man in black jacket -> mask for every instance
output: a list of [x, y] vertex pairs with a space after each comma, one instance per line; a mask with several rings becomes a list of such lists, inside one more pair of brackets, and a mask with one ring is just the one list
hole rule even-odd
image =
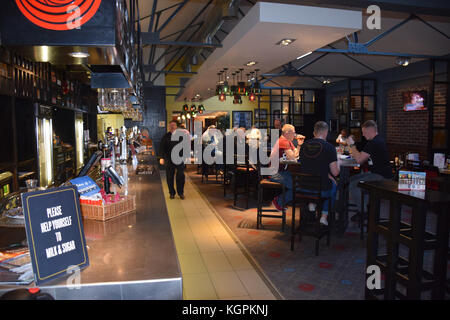
[[175, 172], [176, 170], [176, 184], [177, 192], [181, 199], [185, 199], [184, 195], [185, 173], [184, 175], [185, 164], [183, 163], [177, 165], [172, 162], [171, 156], [172, 150], [180, 141], [171, 141], [172, 134], [177, 130], [177, 125], [176, 121], [171, 121], [169, 124], [169, 131], [163, 137], [160, 144], [160, 157], [161, 155], [160, 164], [162, 165], [166, 164], [166, 177], [170, 195], [170, 199], [174, 199], [176, 192], [174, 186], [174, 182]]

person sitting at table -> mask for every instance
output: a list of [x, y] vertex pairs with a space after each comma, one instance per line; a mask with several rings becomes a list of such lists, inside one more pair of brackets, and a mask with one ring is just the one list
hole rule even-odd
[[277, 136], [274, 134], [274, 139], [275, 141], [280, 137], [282, 136], [282, 123], [280, 119], [275, 119], [274, 122], [274, 128], [271, 128], [270, 132], [269, 130], [268, 139], [269, 143], [271, 143], [272, 139], [272, 130], [273, 132], [273, 133], [277, 132], [275, 130], [279, 131], [278, 132], [278, 136]]
[[[296, 161], [300, 151], [300, 144], [296, 149], [292, 142], [296, 136], [294, 125], [285, 124], [282, 129], [282, 134], [277, 141], [272, 149], [270, 160], [272, 164], [280, 160], [275, 157]], [[292, 201], [293, 193], [292, 195], [293, 182], [291, 173], [287, 169], [287, 165], [280, 163], [277, 172], [270, 177], [270, 181], [279, 183], [285, 186], [284, 203], [284, 208]], [[284, 209], [281, 205], [279, 195], [272, 200], [273, 205], [280, 213]]]
[[347, 140], [348, 138], [348, 134], [347, 129], [342, 129], [339, 135], [336, 140], [336, 143], [340, 146], [347, 147], [348, 143]]
[[[322, 212], [320, 220], [320, 224], [328, 225], [328, 214], [330, 207], [333, 208], [336, 199], [337, 185], [335, 177], [339, 175], [340, 171], [338, 164], [337, 155], [335, 147], [326, 141], [329, 129], [327, 122], [319, 121], [314, 124], [314, 138], [306, 141], [303, 144], [299, 155], [300, 169], [302, 173], [317, 175], [321, 176], [321, 196], [328, 198], [323, 202]], [[311, 211], [316, 210], [312, 203], [309, 206]], [[306, 193], [310, 190], [299, 190]], [[328, 200], [329, 197], [331, 201]]]
[[361, 189], [356, 185], [361, 181], [375, 181], [392, 179], [392, 171], [389, 159], [389, 154], [384, 140], [378, 133], [376, 121], [368, 120], [362, 124], [362, 134], [367, 140], [367, 142], [361, 151], [356, 148], [353, 136], [348, 137], [348, 143], [351, 155], [358, 164], [363, 164], [368, 161], [369, 167], [369, 172], [363, 172], [351, 177], [349, 186], [350, 200], [353, 203], [357, 206], [358, 213], [351, 217], [351, 221], [359, 221], [361, 214]]

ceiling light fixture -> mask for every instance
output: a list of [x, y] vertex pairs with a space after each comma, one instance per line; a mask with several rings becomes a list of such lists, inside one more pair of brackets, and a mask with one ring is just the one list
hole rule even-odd
[[250, 61], [246, 63], [246, 66], [252, 66], [257, 64], [257, 62], [255, 61]]
[[284, 38], [286, 39], [283, 39], [276, 43], [278, 45], [287, 46], [294, 42], [297, 39]]
[[70, 55], [70, 56], [74, 58], [86, 58], [90, 56], [90, 54], [85, 52], [73, 52], [68, 54]]
[[407, 57], [399, 57], [396, 59], [396, 63], [397, 65], [405, 67], [409, 65], [411, 61], [411, 59]]
[[296, 58], [298, 60], [303, 58], [313, 53], [311, 52], [313, 51], [309, 52], [308, 52]]

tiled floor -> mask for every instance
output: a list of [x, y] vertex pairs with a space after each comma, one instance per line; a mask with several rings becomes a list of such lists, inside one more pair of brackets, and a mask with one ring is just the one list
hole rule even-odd
[[185, 193], [186, 199], [182, 200], [177, 197], [170, 200], [166, 181], [165, 172], [161, 170], [161, 178], [163, 185], [165, 199], [172, 228], [183, 280], [183, 298], [188, 300], [205, 299], [256, 300], [284, 299], [273, 286], [247, 251], [236, 237], [228, 228], [214, 209], [197, 189], [192, 184], [190, 178], [186, 175]]

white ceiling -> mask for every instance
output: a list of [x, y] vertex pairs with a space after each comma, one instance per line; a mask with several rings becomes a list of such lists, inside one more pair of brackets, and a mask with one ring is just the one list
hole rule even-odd
[[[259, 2], [255, 5], [222, 42], [223, 47], [216, 49], [200, 67], [197, 72], [186, 84], [182, 94], [177, 100], [190, 99], [198, 93], [204, 98], [214, 95], [215, 82], [218, 78], [217, 74], [222, 68], [227, 67], [230, 73], [236, 71], [240, 68], [244, 68], [244, 74], [259, 68], [261, 73], [267, 72], [307, 52], [315, 50], [327, 44], [335, 41], [361, 28], [361, 13], [356, 11], [311, 7]], [[275, 44], [285, 38], [296, 39], [289, 47]], [[250, 61], [257, 61], [257, 65], [250, 67], [244, 65]]]

